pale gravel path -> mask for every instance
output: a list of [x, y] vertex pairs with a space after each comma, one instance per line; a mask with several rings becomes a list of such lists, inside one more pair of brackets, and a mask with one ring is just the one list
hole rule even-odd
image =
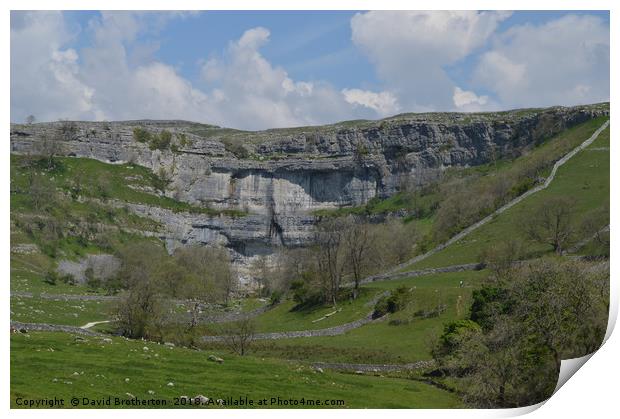
[[[498, 215], [518, 204], [528, 197], [547, 188], [554, 179], [559, 168], [578, 153], [590, 145], [597, 139], [601, 132], [609, 126], [610, 122], [608, 119], [604, 124], [599, 127], [589, 138], [565, 155], [555, 163], [550, 174], [546, 179], [544, 183], [533, 188], [527, 191], [501, 207], [486, 217], [463, 230], [445, 242], [432, 249], [426, 253], [417, 256], [391, 269], [383, 275], [394, 273], [423, 260], [442, 250], [465, 237], [471, 233], [492, 220]], [[368, 282], [372, 282], [377, 275], [367, 277], [364, 281]]]
[[102, 321], [89, 322], [86, 324], [80, 327], [80, 328], [85, 329], [89, 329], [94, 326], [99, 324], [103, 324], [111, 322], [113, 320], [106, 320]]

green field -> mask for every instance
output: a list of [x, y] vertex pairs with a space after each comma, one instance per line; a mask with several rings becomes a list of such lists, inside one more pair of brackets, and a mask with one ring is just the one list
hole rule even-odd
[[[610, 166], [609, 153], [610, 131], [608, 127], [589, 147], [576, 155], [561, 167], [548, 188], [533, 195], [498, 216], [490, 222], [456, 243], [420, 262], [407, 267], [406, 270], [413, 270], [475, 262], [484, 249], [509, 237], [526, 239], [523, 230], [524, 214], [530, 213], [545, 200], [557, 196], [570, 197], [575, 200], [573, 208], [575, 221], [579, 221], [589, 212], [609, 204], [610, 192]], [[552, 247], [529, 242], [528, 247], [530, 255], [534, 256], [550, 252]], [[582, 140], [588, 139], [585, 135]]]
[[111, 302], [106, 301], [49, 299], [37, 298], [38, 297], [29, 298], [12, 296], [11, 299], [11, 319], [19, 322], [36, 323], [45, 323], [78, 326], [95, 321], [101, 321], [110, 319], [110, 314]]
[[456, 395], [422, 382], [408, 379], [338, 373], [327, 371], [319, 374], [306, 364], [262, 359], [250, 356], [238, 357], [220, 352], [225, 361], [221, 364], [208, 361], [209, 352], [167, 347], [150, 343], [113, 338], [111, 343], [105, 343], [99, 338], [76, 338], [70, 334], [38, 332], [27, 334], [14, 334], [11, 338], [11, 406], [16, 408], [16, 398], [63, 398], [67, 401], [73, 397], [103, 398], [109, 396], [129, 399], [128, 393], [140, 399], [167, 399], [171, 408], [174, 397], [203, 395], [212, 399], [245, 396], [255, 400], [274, 397], [284, 399], [327, 399], [344, 400], [344, 408], [432, 408], [436, 407], [447, 408], [460, 407], [461, 403]]
[[[253, 350], [256, 354], [270, 357], [302, 360], [362, 363], [388, 363], [397, 364], [431, 359], [430, 346], [432, 339], [441, 333], [445, 322], [467, 316], [472, 292], [488, 274], [487, 270], [439, 274], [394, 281], [377, 282], [364, 286], [373, 293], [377, 293], [403, 286], [414, 289], [414, 304], [407, 310], [389, 315], [387, 319], [371, 323], [338, 336], [284, 339], [268, 341], [257, 341]], [[446, 304], [446, 309], [440, 316], [425, 319], [415, 318], [409, 323], [397, 325], [390, 325], [389, 320], [404, 320], [412, 318], [411, 312], [438, 302]], [[279, 325], [297, 319], [297, 314], [283, 311], [280, 315]], [[364, 316], [371, 310], [360, 302], [357, 306], [362, 308], [361, 312]], [[461, 279], [464, 283], [463, 289], [459, 286]], [[459, 295], [462, 301], [457, 306]], [[303, 330], [300, 326], [294, 330]]]
[[[372, 310], [371, 300], [380, 293], [373, 289], [368, 288], [364, 288], [357, 299], [340, 302], [337, 307], [320, 305], [309, 309], [299, 310], [295, 310], [296, 303], [291, 300], [286, 300], [273, 309], [257, 317], [257, 331], [264, 332], [306, 330], [322, 329], [354, 321], [364, 317]], [[323, 320], [315, 321], [331, 313], [335, 313]]]

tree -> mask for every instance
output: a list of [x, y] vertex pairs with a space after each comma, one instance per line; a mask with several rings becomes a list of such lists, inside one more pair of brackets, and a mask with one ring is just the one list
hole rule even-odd
[[369, 228], [361, 219], [351, 216], [345, 221], [343, 232], [343, 241], [348, 265], [353, 276], [354, 282], [354, 288], [353, 299], [357, 298], [361, 279], [366, 271], [368, 259], [368, 254], [371, 248], [371, 236]]
[[382, 224], [376, 225], [369, 225], [370, 233], [372, 237], [368, 254], [368, 262], [371, 266], [375, 266], [380, 270], [403, 262], [410, 258], [417, 242], [418, 238], [418, 234], [414, 223], [405, 223], [400, 219], [393, 217], [389, 217], [387, 221]]
[[36, 120], [35, 116], [33, 115], [28, 115], [25, 120], [26, 124], [30, 125], [34, 123]]
[[256, 326], [254, 320], [248, 317], [246, 317], [223, 326], [221, 330], [222, 335], [227, 346], [234, 352], [242, 356], [246, 354], [254, 339], [256, 331]]
[[117, 319], [120, 333], [125, 336], [133, 338], [157, 338], [161, 336], [161, 329], [168, 313], [167, 300], [164, 296], [166, 289], [159, 280], [162, 278], [156, 275], [158, 265], [157, 261], [165, 260], [165, 250], [149, 241], [140, 243], [127, 245], [118, 252], [118, 257], [122, 260], [118, 275], [120, 282], [125, 290], [121, 295], [113, 311]]
[[440, 372], [454, 377], [467, 402], [480, 407], [513, 407], [529, 405], [543, 400], [550, 396], [556, 385], [562, 359], [580, 357], [592, 352], [601, 344], [606, 330], [609, 304], [609, 265], [570, 260], [541, 260], [518, 266], [505, 274], [506, 278], [500, 278], [499, 287], [486, 287], [474, 294], [469, 322], [457, 322], [444, 330], [433, 351]]
[[35, 210], [45, 210], [54, 206], [56, 201], [56, 192], [53, 183], [46, 177], [41, 175], [33, 174], [29, 179], [28, 192], [28, 196], [32, 205]]
[[133, 283], [129, 289], [122, 293], [114, 309], [114, 311], [120, 333], [124, 336], [132, 338], [147, 338], [156, 339], [161, 336], [161, 331], [163, 324], [167, 322], [166, 314], [168, 311], [166, 301], [155, 283], [146, 278]]
[[331, 301], [335, 307], [337, 300], [346, 259], [343, 244], [344, 232], [344, 223], [342, 219], [336, 218], [327, 218], [322, 220], [316, 225], [315, 238], [315, 254], [318, 271], [323, 284], [325, 301]]
[[45, 135], [38, 141], [33, 143], [33, 154], [39, 156], [46, 166], [49, 171], [55, 167], [55, 158], [60, 155], [64, 154], [64, 148], [57, 136], [52, 137]]
[[522, 241], [515, 239], [509, 239], [499, 243], [495, 243], [484, 250], [479, 258], [481, 263], [487, 266], [493, 273], [495, 279], [498, 279], [507, 277], [511, 269], [515, 268], [515, 262], [521, 259], [524, 254], [524, 247]]
[[603, 254], [607, 256], [609, 255], [609, 247], [610, 243], [609, 230], [609, 203], [589, 212], [583, 219], [581, 226], [581, 233], [585, 240], [581, 244], [582, 246], [591, 240], [600, 247]]
[[235, 278], [231, 269], [231, 265], [229, 253], [226, 249], [220, 248], [197, 246], [190, 246], [192, 247], [180, 248], [175, 252], [174, 257], [177, 265], [186, 270], [189, 276], [186, 276], [184, 288], [182, 287], [179, 292], [189, 298], [196, 299], [203, 302], [217, 303], [222, 302], [227, 304], [231, 294], [234, 290], [236, 285]]
[[564, 197], [553, 197], [544, 201], [528, 214], [524, 222], [524, 227], [529, 238], [538, 242], [551, 245], [556, 253], [561, 254], [568, 245], [573, 242], [575, 230], [572, 222], [574, 202], [572, 199]]

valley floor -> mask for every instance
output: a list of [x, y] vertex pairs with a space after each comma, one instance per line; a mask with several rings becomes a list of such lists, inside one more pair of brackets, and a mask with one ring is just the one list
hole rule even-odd
[[[457, 396], [418, 380], [390, 377], [379, 374], [352, 374], [318, 370], [305, 363], [278, 361], [255, 356], [239, 357], [220, 352], [224, 363], [209, 362], [210, 351], [198, 351], [118, 338], [80, 337], [62, 333], [31, 332], [13, 334], [11, 338], [11, 405], [16, 408], [18, 399], [63, 398], [68, 405], [71, 398], [101, 399], [110, 396], [125, 399], [161, 399], [167, 402], [166, 407], [175, 407], [175, 398], [202, 395], [213, 400], [246, 397], [256, 401], [266, 398], [270, 403], [265, 407], [313, 407], [301, 404], [301, 400], [318, 400], [330, 407], [332, 403], [344, 403], [333, 407], [358, 408], [445, 408], [462, 406]], [[296, 401], [297, 405], [271, 404], [272, 398]], [[76, 407], [93, 407], [80, 405]]]

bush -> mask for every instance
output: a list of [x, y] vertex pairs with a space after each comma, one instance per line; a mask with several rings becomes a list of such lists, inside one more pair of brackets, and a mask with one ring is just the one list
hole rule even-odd
[[133, 137], [135, 141], [142, 143], [147, 143], [151, 141], [151, 137], [152, 137], [151, 133], [144, 129], [140, 127], [137, 127], [133, 129]]
[[455, 349], [462, 342], [464, 338], [471, 334], [475, 334], [481, 332], [481, 327], [475, 322], [471, 320], [456, 320], [445, 325], [443, 333], [439, 339], [439, 344], [435, 351], [437, 353], [447, 353]]
[[159, 135], [152, 135], [149, 144], [149, 148], [152, 150], [158, 149], [163, 150], [169, 149], [171, 144], [172, 138], [172, 134], [166, 130], [162, 130]]
[[52, 270], [48, 271], [47, 271], [43, 279], [45, 283], [49, 284], [50, 285], [56, 285], [58, 280], [59, 280], [59, 276], [57, 272]]
[[192, 146], [192, 141], [188, 139], [186, 134], [184, 133], [180, 133], [176, 134], [179, 141], [179, 146], [182, 147]]
[[85, 271], [86, 283], [89, 289], [95, 290], [101, 287], [101, 280], [95, 277], [93, 268], [92, 267], [88, 267]]
[[404, 309], [411, 301], [411, 294], [407, 287], [399, 287], [388, 296], [385, 296], [378, 300], [375, 306], [372, 317], [377, 318], [382, 317], [389, 313], [394, 313]]
[[505, 314], [509, 313], [514, 303], [508, 297], [508, 292], [506, 289], [494, 287], [485, 287], [473, 291], [472, 296], [472, 303], [470, 311], [470, 319], [480, 325], [486, 330], [491, 328], [499, 315]]
[[245, 148], [241, 142], [228, 139], [224, 139], [226, 140], [222, 140], [225, 150], [231, 153], [237, 157], [241, 159], [247, 158], [251, 155], [246, 148]]
[[270, 305], [275, 305], [281, 302], [282, 296], [282, 292], [278, 290], [274, 291], [273, 291], [270, 297]]
[[323, 304], [323, 295], [319, 292], [314, 291], [308, 284], [310, 279], [309, 274], [303, 274], [304, 278], [303, 280], [298, 280], [292, 281], [290, 287], [293, 292], [293, 300], [298, 303], [291, 311], [297, 311]]

